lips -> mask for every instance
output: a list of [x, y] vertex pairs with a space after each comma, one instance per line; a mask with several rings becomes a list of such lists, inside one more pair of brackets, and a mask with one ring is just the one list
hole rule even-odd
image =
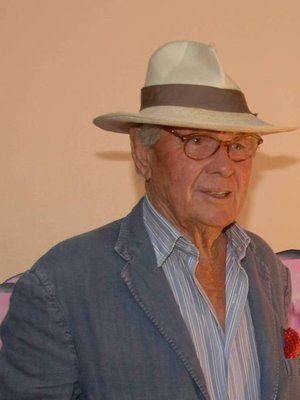
[[202, 190], [201, 192], [211, 197], [218, 199], [225, 199], [229, 197], [231, 193], [231, 191], [227, 190]]

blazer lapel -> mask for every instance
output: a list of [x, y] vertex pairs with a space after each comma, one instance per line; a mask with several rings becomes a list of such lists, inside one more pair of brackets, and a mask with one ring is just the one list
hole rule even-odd
[[260, 366], [261, 378], [261, 398], [265, 400], [275, 399], [279, 383], [279, 365], [280, 343], [279, 331], [272, 303], [271, 285], [268, 268], [261, 260], [256, 257], [253, 249], [254, 245], [252, 243], [242, 264], [247, 273], [249, 281], [249, 292], [248, 297], [254, 329], [257, 349]]
[[203, 373], [196, 355], [193, 344], [186, 326], [168, 283], [162, 268], [157, 268], [155, 255], [145, 228], [143, 223], [142, 208], [142, 203], [140, 202], [126, 219], [122, 223], [118, 240], [115, 249], [122, 257], [128, 261], [126, 265], [121, 272], [121, 276], [128, 287], [133, 297], [142, 309], [171, 347], [185, 366], [187, 370], [205, 397], [209, 400], [209, 396], [207, 390]]

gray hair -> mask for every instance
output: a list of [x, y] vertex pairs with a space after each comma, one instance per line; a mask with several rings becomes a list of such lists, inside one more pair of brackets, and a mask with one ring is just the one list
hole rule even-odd
[[161, 134], [161, 129], [159, 126], [155, 125], [143, 124], [139, 133], [140, 138], [144, 145], [144, 146], [149, 147], [153, 146], [159, 139]]

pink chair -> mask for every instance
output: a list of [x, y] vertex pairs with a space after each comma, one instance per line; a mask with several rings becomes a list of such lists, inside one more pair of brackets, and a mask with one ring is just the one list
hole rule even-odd
[[288, 250], [277, 253], [281, 260], [289, 269], [291, 273], [292, 291], [292, 300], [290, 305], [289, 314], [289, 319], [290, 327], [300, 333], [300, 250]]
[[[10, 278], [0, 285], [0, 326], [8, 310], [9, 306], [9, 302], [11, 294], [12, 294], [13, 288], [15, 284], [22, 274], [18, 274]], [[2, 345], [1, 339], [0, 340], [0, 349]]]

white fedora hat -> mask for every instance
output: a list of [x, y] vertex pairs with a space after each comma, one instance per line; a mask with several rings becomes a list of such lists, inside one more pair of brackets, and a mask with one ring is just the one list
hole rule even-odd
[[175, 41], [167, 43], [156, 51], [150, 58], [145, 85], [141, 92], [141, 107], [139, 113], [116, 112], [102, 115], [94, 119], [94, 124], [105, 130], [124, 133], [128, 133], [130, 127], [137, 124], [151, 124], [203, 129], [232, 132], [267, 134], [291, 131], [298, 127], [275, 126], [260, 119], [249, 110], [244, 95], [238, 86], [223, 70], [214, 46], [192, 41]]

